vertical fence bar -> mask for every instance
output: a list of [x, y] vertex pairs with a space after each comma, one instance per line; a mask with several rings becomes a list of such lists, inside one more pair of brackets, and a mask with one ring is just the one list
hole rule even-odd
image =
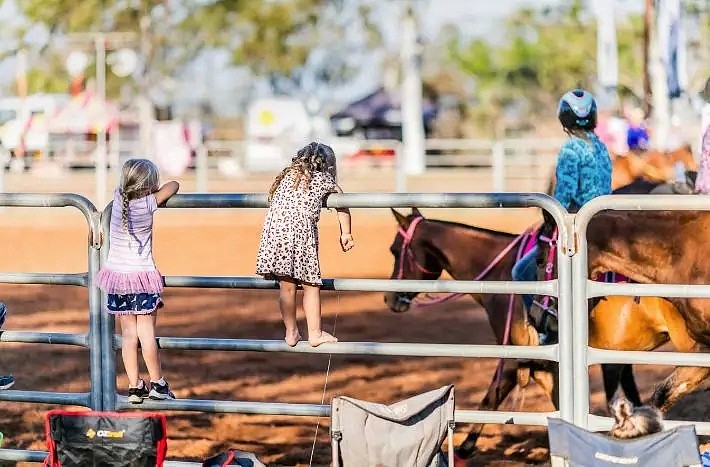
[[[89, 342], [90, 364], [91, 396], [91, 408], [95, 410], [104, 410], [102, 399], [103, 390], [102, 377], [102, 356], [103, 352], [101, 347], [102, 331], [101, 292], [94, 280], [100, 268], [100, 250], [89, 244], [88, 251], [88, 295], [89, 317], [89, 334], [88, 338]], [[100, 229], [100, 216], [96, 213], [95, 220], [90, 228], [96, 230]]]
[[[116, 373], [114, 341], [115, 325], [115, 320], [113, 316], [106, 313], [101, 310], [101, 354], [102, 370], [101, 377], [103, 410], [112, 411], [116, 410]], [[101, 216], [100, 228], [103, 239], [100, 257], [102, 266], [107, 258], [110, 245], [110, 221], [112, 209], [112, 201], [104, 210]], [[105, 295], [100, 293], [100, 309], [105, 299]]]
[[196, 150], [196, 184], [197, 192], [204, 193], [208, 192], [208, 150], [206, 144], [200, 144]]
[[395, 191], [398, 193], [407, 193], [407, 175], [405, 167], [403, 144], [397, 144], [395, 147]]
[[492, 169], [493, 191], [496, 192], [503, 192], [506, 190], [505, 149], [503, 141], [494, 141], [492, 148]]
[[589, 373], [587, 353], [588, 345], [588, 304], [586, 291], [587, 275], [587, 250], [586, 231], [586, 227], [576, 231], [578, 250], [572, 259], [572, 313], [573, 319], [572, 340], [573, 346], [574, 396], [575, 402], [573, 423], [583, 428], [587, 428], [589, 409]]
[[564, 420], [572, 422], [576, 405], [574, 394], [574, 389], [576, 382], [573, 376], [573, 348], [574, 344], [572, 334], [573, 321], [571, 289], [572, 285], [572, 259], [574, 242], [573, 217], [567, 214], [563, 219], [556, 219], [558, 226], [558, 242], [557, 255], [558, 269], [557, 273], [558, 291], [558, 389], [560, 417]]

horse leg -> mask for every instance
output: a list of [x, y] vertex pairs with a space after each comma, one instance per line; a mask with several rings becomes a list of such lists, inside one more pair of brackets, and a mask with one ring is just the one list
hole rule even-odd
[[621, 386], [627, 399], [635, 406], [639, 406], [642, 405], [641, 397], [633, 373], [633, 368], [631, 364], [628, 364], [623, 366], [621, 374]]
[[[497, 410], [500, 405], [505, 399], [516, 385], [517, 381], [517, 363], [513, 360], [506, 360], [504, 363], [500, 380], [500, 387], [497, 387], [495, 374], [486, 393], [478, 408], [480, 410]], [[472, 457], [475, 452], [475, 445], [485, 425], [480, 423], [473, 424], [466, 438], [455, 450], [455, 454], [458, 458], [465, 459]]]
[[672, 373], [661, 383], [656, 387], [651, 398], [651, 404], [665, 412], [681, 397], [697, 388], [710, 374], [710, 368], [702, 367], [676, 367]]
[[535, 369], [532, 374], [533, 378], [540, 387], [550, 399], [557, 410], [559, 403], [558, 405], [557, 383], [556, 379], [557, 373], [546, 369]]
[[621, 383], [623, 369], [627, 365], [621, 364], [602, 364], [601, 367], [605, 393], [607, 404], [611, 401]]
[[611, 401], [616, 393], [617, 389], [621, 387], [627, 399], [632, 402], [634, 406], [638, 406], [642, 404], [638, 388], [633, 375], [632, 366], [628, 364], [602, 364], [602, 374], [605, 393], [607, 404]]

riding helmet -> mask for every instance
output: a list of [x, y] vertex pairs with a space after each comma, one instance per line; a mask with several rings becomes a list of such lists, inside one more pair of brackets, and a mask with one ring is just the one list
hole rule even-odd
[[593, 130], [596, 126], [597, 116], [597, 105], [595, 100], [591, 93], [582, 89], [575, 89], [563, 95], [559, 102], [558, 109], [558, 117], [563, 127], [573, 129]]

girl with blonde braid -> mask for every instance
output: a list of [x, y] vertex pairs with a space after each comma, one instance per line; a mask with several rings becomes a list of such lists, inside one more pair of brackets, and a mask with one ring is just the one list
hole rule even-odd
[[[162, 307], [163, 279], [155, 264], [152, 253], [153, 215], [157, 208], [178, 192], [179, 182], [171, 181], [159, 188], [159, 171], [151, 161], [144, 159], [130, 159], [123, 166], [119, 186], [114, 193], [110, 227], [110, 247], [107, 262], [97, 276], [97, 284], [107, 295], [106, 311], [119, 317], [123, 339], [122, 346], [122, 357], [129, 381], [129, 402], [141, 403], [147, 397], [158, 400], [175, 399], [168, 384], [162, 376], [160, 360], [155, 335], [155, 327], [158, 309]], [[150, 389], [139, 376], [138, 347], [139, 341], [150, 378]]]
[[[257, 259], [256, 274], [278, 279], [280, 290], [279, 306], [286, 330], [285, 340], [288, 345], [295, 346], [301, 338], [297, 323], [296, 310], [296, 294], [298, 284], [304, 288], [303, 303], [308, 329], [308, 342], [314, 347], [324, 343], [337, 342], [335, 337], [321, 329], [320, 287], [322, 283], [318, 254], [318, 222], [324, 199], [328, 194], [342, 191], [336, 182], [336, 163], [333, 149], [324, 144], [313, 142], [300, 150], [293, 158], [291, 165], [285, 168], [276, 178], [269, 192], [270, 206], [265, 219]], [[351, 231], [351, 217], [348, 209], [337, 209], [340, 226], [340, 247], [346, 252], [355, 245]]]

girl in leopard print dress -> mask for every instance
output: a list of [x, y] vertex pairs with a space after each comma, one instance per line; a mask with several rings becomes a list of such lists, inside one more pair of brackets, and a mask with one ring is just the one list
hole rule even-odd
[[[318, 222], [323, 201], [328, 194], [342, 191], [336, 182], [335, 154], [330, 146], [313, 142], [300, 150], [293, 158], [291, 165], [283, 170], [276, 178], [269, 192], [270, 206], [265, 219], [257, 259], [256, 274], [278, 279], [280, 290], [279, 306], [286, 329], [285, 339], [288, 345], [295, 346], [301, 338], [297, 325], [296, 310], [296, 294], [298, 284], [304, 288], [303, 303], [308, 329], [309, 344], [314, 347], [327, 342], [337, 342], [336, 338], [321, 329], [320, 287], [322, 283], [318, 255]], [[341, 232], [340, 241], [343, 251], [349, 251], [354, 245], [351, 229], [350, 213], [348, 209], [337, 209]]]

